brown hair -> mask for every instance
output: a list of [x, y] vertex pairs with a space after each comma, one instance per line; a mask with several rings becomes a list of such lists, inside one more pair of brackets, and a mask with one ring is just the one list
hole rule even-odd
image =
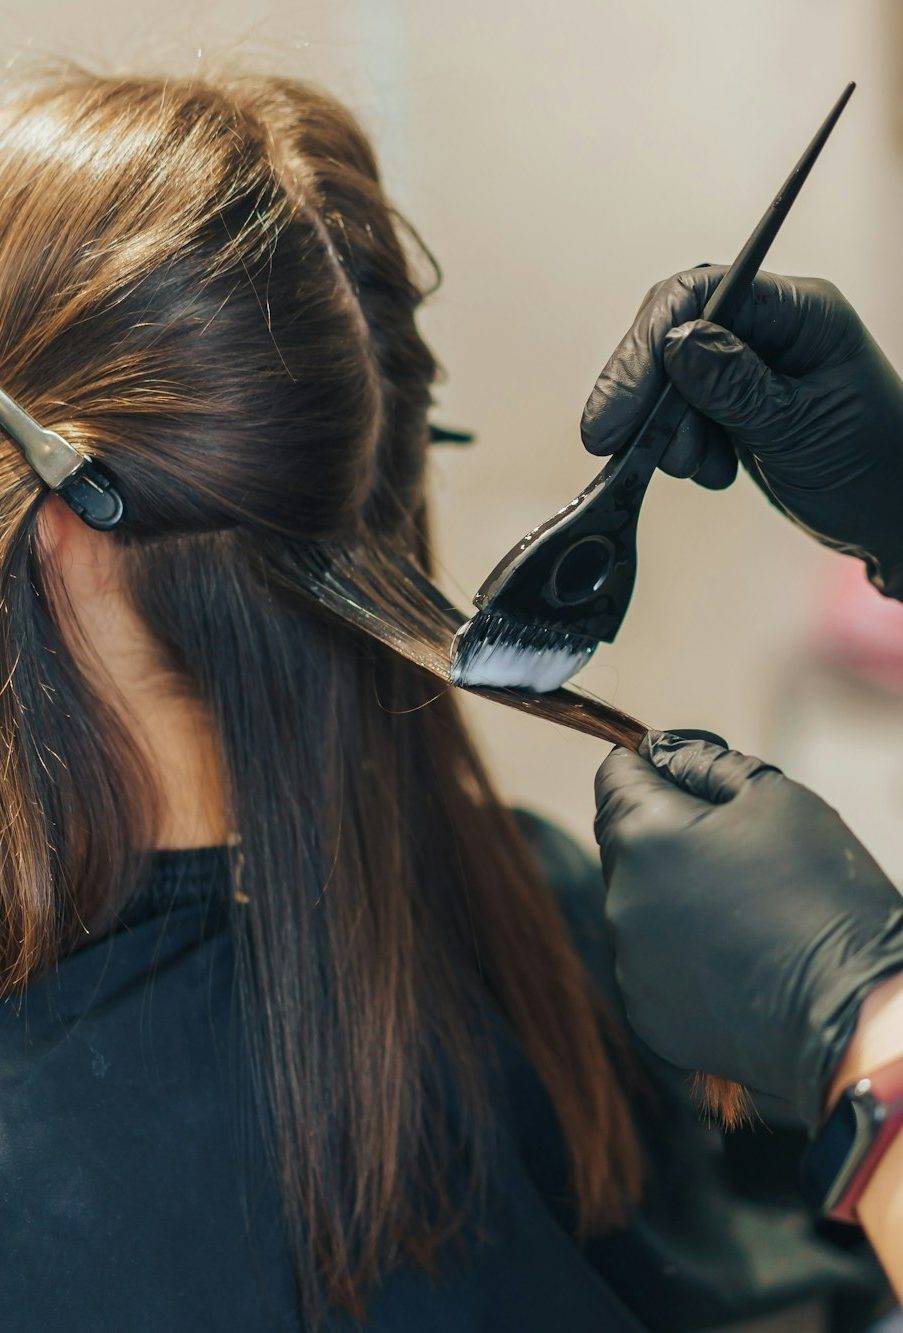
[[[401, 1258], [428, 1265], [490, 1186], [487, 1000], [500, 1008], [545, 1084], [568, 1148], [581, 1228], [616, 1224], [637, 1195], [641, 1168], [617, 1051], [553, 900], [467, 738], [450, 691], [438, 694], [429, 672], [321, 614], [310, 595], [311, 550], [332, 542], [395, 546], [429, 569], [423, 487], [426, 415], [436, 364], [414, 325], [421, 294], [367, 141], [351, 116], [325, 95], [290, 79], [240, 77], [217, 82], [100, 77], [70, 68], [8, 87], [0, 115], [0, 383], [41, 422], [108, 465], [124, 495], [128, 518], [116, 532], [131, 599], [158, 641], [161, 661], [210, 714], [220, 739], [231, 826], [239, 833], [242, 898], [233, 919], [247, 1036], [258, 1059], [302, 1303], [311, 1320], [333, 1302], [362, 1317], [369, 1288]], [[0, 448], [0, 705], [5, 818], [0, 828], [1, 957], [4, 989], [19, 987], [103, 923], [141, 873], [141, 848], [153, 845], [154, 789], [104, 684], [102, 661], [81, 670], [62, 632], [62, 595], [38, 539], [37, 517], [45, 492], [9, 441]]]

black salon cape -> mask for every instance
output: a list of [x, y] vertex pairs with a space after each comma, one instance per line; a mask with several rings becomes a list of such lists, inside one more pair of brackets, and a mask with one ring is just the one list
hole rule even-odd
[[[237, 1127], [230, 1041], [233, 961], [223, 902], [228, 886], [224, 848], [155, 852], [150, 883], [111, 936], [85, 947], [21, 997], [0, 1006], [0, 1328], [6, 1333], [179, 1333], [183, 1330], [276, 1330], [301, 1328], [275, 1194], [253, 1136]], [[647, 1202], [629, 1230], [579, 1249], [566, 1232], [561, 1149], [546, 1097], [512, 1042], [502, 1053], [508, 1081], [506, 1122], [496, 1160], [499, 1187], [487, 1229], [494, 1239], [446, 1259], [438, 1279], [407, 1268], [391, 1275], [371, 1302], [373, 1333], [599, 1333], [607, 1330], [700, 1328], [787, 1305], [818, 1293], [847, 1302], [842, 1328], [858, 1327], [881, 1284], [872, 1262], [858, 1250], [818, 1236], [790, 1186], [777, 1135], [765, 1133], [728, 1157], [718, 1133], [699, 1124], [680, 1079], [657, 1072], [660, 1105], [649, 1124], [652, 1188]], [[610, 961], [600, 910], [602, 888], [598, 863], [548, 824], [520, 816], [551, 877], [585, 958], [604, 986], [610, 985]], [[327, 1323], [330, 1331], [353, 1327], [339, 1314]]]

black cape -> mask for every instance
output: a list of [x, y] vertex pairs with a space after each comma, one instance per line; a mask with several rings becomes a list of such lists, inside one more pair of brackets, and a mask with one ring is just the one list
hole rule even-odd
[[[150, 879], [111, 934], [83, 948], [21, 995], [0, 1005], [0, 1238], [0, 1325], [6, 1333], [117, 1333], [301, 1328], [278, 1202], [262, 1153], [236, 1115], [232, 947], [224, 907], [229, 885], [224, 847], [154, 852]], [[838, 1327], [863, 1328], [884, 1288], [876, 1267], [854, 1232], [819, 1231], [794, 1188], [794, 1159], [803, 1140], [797, 1130], [776, 1128], [725, 1140], [692, 1109], [685, 1078], [641, 1053], [657, 1089], [657, 1109], [642, 1113], [651, 1159], [649, 1197], [629, 1229], [578, 1247], [569, 1234], [562, 1189], [564, 1158], [546, 1094], [514, 1043], [502, 1041], [506, 1096], [488, 1241], [447, 1257], [437, 1278], [406, 1268], [393, 1273], [371, 1300], [369, 1328], [375, 1333], [598, 1333], [602, 1330], [697, 1329], [782, 1308], [820, 1295], [842, 1311]], [[606, 990], [612, 991], [610, 948], [604, 932], [599, 864], [553, 827], [521, 814], [589, 967]], [[339, 1313], [326, 1324], [330, 1333], [354, 1326]]]

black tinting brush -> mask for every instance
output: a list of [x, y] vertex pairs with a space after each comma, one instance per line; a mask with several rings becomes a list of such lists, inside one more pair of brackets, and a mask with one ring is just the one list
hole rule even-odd
[[[668, 383], [635, 436], [575, 499], [520, 541], [494, 569], [473, 599], [479, 611], [454, 637], [451, 680], [462, 687], [518, 688], [541, 694], [555, 689], [568, 680], [588, 661], [600, 641], [612, 642], [621, 626], [634, 586], [636, 571], [636, 531], [641, 503], [651, 478], [687, 409], [686, 401]], [[729, 328], [772, 242], [856, 85], [850, 82], [703, 309], [702, 318]]]

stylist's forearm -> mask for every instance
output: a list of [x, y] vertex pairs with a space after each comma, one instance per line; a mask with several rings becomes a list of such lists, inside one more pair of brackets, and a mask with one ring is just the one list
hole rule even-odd
[[865, 1190], [859, 1204], [859, 1220], [875, 1252], [899, 1298], [903, 1303], [903, 1134], [898, 1134]]
[[[903, 972], [875, 988], [863, 1004], [856, 1030], [832, 1082], [829, 1102], [833, 1103], [843, 1090], [860, 1078], [897, 1058], [903, 1051]], [[896, 1139], [884, 1156], [861, 1197], [858, 1208], [859, 1220], [897, 1293], [903, 1301], [903, 1133], [898, 1133]]]

